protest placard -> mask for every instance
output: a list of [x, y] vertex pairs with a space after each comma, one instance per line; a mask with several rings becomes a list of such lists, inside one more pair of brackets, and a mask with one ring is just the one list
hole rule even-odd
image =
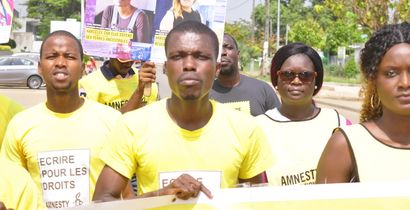
[[227, 0], [192, 0], [183, 2], [191, 4], [190, 11], [183, 10], [180, 1], [166, 0], [83, 0], [82, 31], [82, 42], [85, 54], [94, 56], [138, 60], [151, 60], [157, 62], [161, 62], [165, 61], [164, 45], [166, 34], [176, 25], [184, 21], [191, 20], [195, 20], [200, 21], [215, 31], [221, 44], [222, 42], [224, 29]]
[[13, 0], [0, 0], [0, 32], [1, 30], [0, 37], [0, 44], [3, 43], [8, 43], [9, 41], [11, 31], [12, 23], [13, 16], [14, 4]]

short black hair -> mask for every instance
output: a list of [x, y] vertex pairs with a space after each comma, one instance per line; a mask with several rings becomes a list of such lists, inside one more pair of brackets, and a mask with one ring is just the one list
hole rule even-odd
[[51, 38], [51, 37], [58, 36], [65, 36], [69, 38], [72, 38], [76, 43], [79, 48], [80, 52], [80, 57], [82, 61], [84, 56], [83, 49], [81, 42], [71, 33], [67, 31], [63, 30], [58, 30], [56, 31], [55, 31], [46, 36], [46, 37], [43, 41], [40, 48], [40, 58], [42, 57], [43, 47], [47, 40]]
[[377, 93], [377, 89], [375, 81], [379, 70], [378, 68], [384, 56], [389, 49], [398, 44], [405, 43], [410, 44], [410, 24], [406, 22], [398, 24], [389, 24], [384, 26], [374, 33], [366, 43], [364, 48], [361, 51], [360, 68], [363, 78], [363, 87], [362, 91], [364, 94], [364, 99], [362, 104], [362, 108], [360, 112], [360, 122], [364, 122], [380, 118], [383, 114], [383, 106]]
[[237, 42], [235, 38], [231, 35], [227, 33], [224, 33], [224, 36], [228, 36], [229, 37], [233, 40], [236, 50], [239, 50], [239, 47]]
[[219, 43], [218, 38], [214, 31], [213, 32], [210, 28], [203, 24], [197, 21], [188, 21], [181, 23], [174, 27], [167, 35], [165, 41], [165, 52], [167, 52], [168, 47], [170, 38], [173, 34], [178, 33], [192, 32], [193, 33], [206, 35], [210, 37], [212, 42], [212, 43], [209, 44], [214, 48], [215, 56], [217, 59], [219, 52]]
[[278, 81], [277, 71], [279, 71], [285, 61], [290, 57], [297, 54], [303, 54], [309, 57], [314, 65], [317, 76], [315, 79], [315, 85], [316, 87], [313, 93], [313, 96], [317, 94], [321, 88], [323, 83], [323, 66], [321, 58], [317, 52], [311, 47], [303, 43], [298, 42], [296, 43], [292, 43], [284, 46], [277, 51], [272, 59], [270, 73], [272, 85], [275, 87]]

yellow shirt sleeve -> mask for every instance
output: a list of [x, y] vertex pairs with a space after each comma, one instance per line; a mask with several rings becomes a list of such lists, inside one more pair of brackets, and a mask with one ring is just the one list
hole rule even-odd
[[0, 156], [4, 157], [4, 158], [21, 166], [27, 170], [27, 166], [24, 154], [22, 153], [20, 145], [20, 137], [18, 137], [18, 129], [16, 125], [16, 124], [14, 119], [9, 122], [8, 128], [5, 134], [3, 143], [0, 152]]
[[263, 172], [267, 169], [272, 166], [274, 161], [271, 153], [269, 144], [263, 131], [259, 126], [255, 126], [254, 130], [249, 137], [250, 141], [247, 154], [240, 169], [239, 178], [244, 179], [248, 179], [254, 177]]
[[2, 144], [2, 143], [7, 126], [9, 122], [13, 117], [14, 115], [23, 110], [24, 110], [24, 107], [18, 103], [5, 96], [0, 96], [0, 144], [0, 149]]
[[0, 174], [0, 200], [5, 204], [7, 208], [11, 208], [17, 210], [28, 210], [45, 209], [44, 205], [40, 199], [39, 193], [37, 188], [27, 171], [15, 164], [8, 161], [4, 159], [0, 159], [0, 171], [7, 171], [7, 173]]
[[130, 179], [135, 172], [136, 163], [133, 140], [134, 138], [133, 134], [127, 126], [123, 121], [123, 117], [122, 116], [109, 136], [107, 143], [104, 146], [102, 152], [100, 153], [100, 157], [103, 162], [122, 175]]

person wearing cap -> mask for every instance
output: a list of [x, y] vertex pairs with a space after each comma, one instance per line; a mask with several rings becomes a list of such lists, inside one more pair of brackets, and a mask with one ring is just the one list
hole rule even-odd
[[[112, 107], [123, 113], [133, 110], [155, 101], [159, 98], [158, 91], [158, 85], [155, 83], [156, 75], [155, 63], [151, 62], [144, 62], [139, 70], [134, 67], [134, 64], [138, 61], [129, 60], [125, 60], [114, 58], [110, 58], [109, 60], [104, 62], [99, 71], [96, 71], [82, 78], [79, 83], [80, 85], [80, 95], [81, 95], [87, 98]], [[146, 89], [144, 94], [144, 86], [150, 86], [151, 83], [151, 89]]]

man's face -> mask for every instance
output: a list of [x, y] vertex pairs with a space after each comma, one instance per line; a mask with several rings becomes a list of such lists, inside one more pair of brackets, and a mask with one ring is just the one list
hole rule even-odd
[[235, 72], [238, 71], [238, 68], [239, 50], [237, 49], [233, 40], [230, 36], [225, 35], [223, 41], [222, 51], [221, 56], [221, 69], [220, 74], [223, 75], [231, 75]]
[[112, 68], [118, 73], [122, 75], [124, 75], [128, 73], [134, 62], [135, 61], [122, 62], [117, 59], [113, 58], [111, 59], [110, 60], [110, 68]]
[[201, 99], [205, 96], [207, 96], [212, 86], [219, 65], [216, 61], [217, 56], [213, 47], [208, 44], [213, 43], [207, 35], [190, 32], [183, 33], [175, 33], [170, 36], [166, 52], [167, 60], [164, 65], [167, 74], [170, 87], [172, 91], [172, 95], [184, 100], [194, 100]]
[[47, 91], [52, 90], [56, 92], [63, 92], [65, 93], [73, 91], [78, 91], [78, 81], [81, 77], [84, 69], [84, 65], [82, 62], [80, 54], [80, 49], [77, 42], [72, 38], [67, 36], [61, 35], [56, 35], [46, 40], [44, 44], [40, 60], [38, 64], [38, 68], [39, 72], [43, 77], [46, 83]]

